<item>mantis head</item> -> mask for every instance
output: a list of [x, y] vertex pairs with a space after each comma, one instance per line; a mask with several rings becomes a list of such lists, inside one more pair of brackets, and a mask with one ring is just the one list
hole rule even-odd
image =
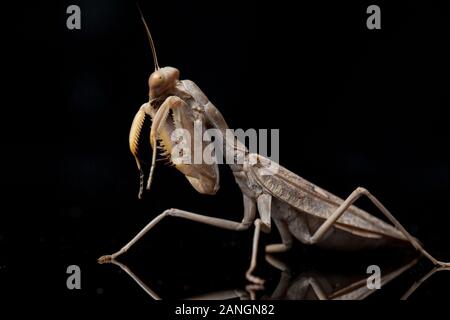
[[150, 99], [154, 99], [162, 96], [168, 91], [175, 86], [179, 79], [179, 70], [175, 68], [171, 67], [162, 67], [164, 68], [159, 68], [152, 73], [149, 78], [148, 82], [150, 91], [149, 93]]
[[[178, 81], [179, 74], [178, 70], [172, 67], [164, 67], [153, 72], [149, 78], [150, 96], [150, 104], [152, 121], [152, 125], [150, 135], [150, 140], [153, 150], [152, 166], [146, 189], [149, 189], [155, 164], [156, 153], [158, 148], [162, 151], [161, 155], [171, 162], [176, 169], [183, 173], [195, 190], [203, 194], [215, 194], [219, 187], [219, 173], [216, 161], [206, 161], [203, 158], [203, 150], [207, 149], [206, 142], [202, 140], [206, 127], [202, 111], [194, 110], [188, 103], [177, 96], [170, 94], [171, 90]], [[201, 161], [196, 161], [196, 151], [201, 157]]]
[[[158, 149], [162, 150], [161, 155], [174, 165], [179, 171], [183, 173], [195, 190], [203, 194], [215, 194], [219, 187], [219, 175], [217, 162], [205, 163], [202, 158], [202, 162], [196, 164], [194, 152], [194, 139], [198, 139], [193, 128], [201, 129], [202, 134], [207, 129], [202, 112], [195, 111], [185, 101], [173, 94], [173, 90], [179, 82], [179, 70], [172, 67], [159, 67], [154, 44], [150, 32], [141, 11], [141, 17], [146, 29], [152, 51], [155, 69], [148, 79], [149, 93], [148, 113], [152, 119], [150, 134], [150, 141], [153, 150], [151, 167], [146, 189], [150, 189], [154, 171]], [[141, 198], [143, 189], [143, 173], [139, 157], [139, 138], [145, 116], [139, 112], [130, 133], [130, 148], [135, 157], [141, 173], [141, 189], [139, 194]], [[204, 141], [201, 141], [202, 147], [199, 152], [203, 151], [206, 146]]]

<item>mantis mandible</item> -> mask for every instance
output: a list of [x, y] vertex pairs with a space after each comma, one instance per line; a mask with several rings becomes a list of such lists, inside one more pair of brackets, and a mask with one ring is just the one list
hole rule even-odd
[[[273, 221], [281, 236], [281, 243], [267, 245], [264, 250], [268, 253], [277, 253], [289, 250], [295, 238], [305, 244], [344, 250], [372, 248], [397, 243], [411, 245], [434, 264], [443, 267], [449, 267], [450, 263], [442, 262], [433, 257], [400, 223], [379, 200], [366, 189], [359, 186], [344, 200], [321, 188], [280, 166], [275, 174], [264, 174], [264, 170], [273, 164], [271, 160], [258, 154], [249, 152], [243, 143], [227, 134], [228, 125], [222, 115], [195, 83], [189, 80], [180, 80], [178, 69], [171, 67], [159, 67], [155, 47], [149, 29], [141, 11], [141, 18], [144, 24], [151, 47], [155, 69], [149, 78], [149, 102], [143, 104], [137, 113], [132, 124], [129, 137], [130, 149], [135, 158], [140, 174], [140, 185], [139, 198], [142, 197], [145, 182], [141, 156], [142, 136], [145, 119], [151, 118], [150, 142], [153, 149], [152, 163], [146, 189], [150, 189], [159, 142], [165, 156], [172, 160], [171, 152], [177, 144], [170, 138], [175, 129], [184, 129], [193, 134], [194, 123], [201, 125], [203, 129], [216, 129], [221, 133], [224, 151], [233, 153], [240, 152], [245, 156], [243, 164], [228, 164], [242, 193], [244, 210], [241, 222], [207, 216], [179, 209], [168, 209], [157, 216], [123, 247], [114, 254], [103, 256], [98, 259], [99, 263], [109, 262], [126, 252], [151, 229], [166, 217], [177, 217], [221, 228], [238, 231], [248, 230], [254, 224], [254, 235], [250, 265], [246, 273], [246, 278], [252, 283], [261, 285], [265, 281], [253, 274], [257, 263], [258, 245], [261, 231], [267, 233], [271, 231]], [[217, 163], [209, 164], [203, 163], [199, 164], [179, 163], [174, 166], [185, 175], [192, 187], [200, 193], [214, 195], [219, 188], [219, 172]], [[393, 224], [391, 225], [352, 204], [361, 197], [367, 197], [386, 217]]]

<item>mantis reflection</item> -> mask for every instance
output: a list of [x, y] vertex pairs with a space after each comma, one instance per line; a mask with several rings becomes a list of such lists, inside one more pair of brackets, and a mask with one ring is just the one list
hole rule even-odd
[[[377, 291], [367, 286], [367, 274], [350, 275], [333, 272], [303, 271], [294, 276], [290, 266], [286, 263], [270, 254], [265, 254], [265, 260], [281, 273], [280, 278], [276, 287], [271, 293], [263, 295], [261, 299], [286, 300], [361, 300], [365, 299]], [[250, 300], [256, 300], [258, 292], [265, 292], [264, 285], [250, 284], [243, 288], [224, 290], [212, 292], [187, 298], [186, 300], [227, 300], [231, 299]], [[380, 281], [382, 289], [387, 284], [400, 276], [417, 264], [420, 258], [413, 258], [397, 267], [383, 268], [382, 275]], [[110, 263], [116, 265], [133, 279], [152, 299], [161, 300], [161, 297], [145, 283], [126, 265], [113, 259]], [[409, 288], [401, 298], [401, 300], [406, 300], [424, 283], [433, 275], [439, 271], [450, 270], [448, 267], [435, 267]]]

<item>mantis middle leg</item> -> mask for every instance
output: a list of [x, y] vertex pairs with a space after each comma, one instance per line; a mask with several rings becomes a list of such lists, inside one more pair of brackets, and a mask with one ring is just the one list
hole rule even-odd
[[148, 223], [140, 232], [118, 251], [111, 255], [105, 255], [99, 258], [97, 262], [102, 263], [109, 262], [129, 250], [131, 246], [135, 244], [140, 239], [150, 230], [164, 218], [169, 216], [182, 218], [214, 226], [225, 229], [238, 231], [247, 230], [251, 225], [255, 218], [256, 208], [254, 200], [245, 195], [243, 196], [244, 202], [244, 216], [241, 222], [234, 221], [202, 215], [178, 209], [170, 209], [166, 210]]

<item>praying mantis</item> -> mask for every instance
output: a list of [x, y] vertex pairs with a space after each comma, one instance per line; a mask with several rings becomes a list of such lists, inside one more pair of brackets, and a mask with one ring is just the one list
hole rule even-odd
[[[240, 231], [248, 230], [254, 224], [254, 233], [250, 265], [246, 273], [247, 280], [256, 285], [262, 285], [265, 280], [253, 274], [257, 266], [258, 246], [261, 232], [268, 233], [273, 229], [272, 220], [281, 237], [281, 243], [266, 245], [265, 252], [271, 254], [284, 252], [290, 249], [295, 238], [304, 244], [343, 250], [365, 249], [396, 244], [411, 246], [437, 266], [445, 268], [450, 267], [450, 263], [439, 261], [424, 249], [417, 239], [412, 236], [379, 200], [365, 188], [358, 187], [345, 199], [340, 198], [278, 165], [276, 171], [267, 175], [267, 168], [274, 166], [273, 161], [259, 154], [249, 152], [244, 144], [227, 133], [228, 126], [223, 116], [196, 84], [189, 80], [180, 80], [179, 70], [172, 67], [159, 67], [154, 43], [149, 29], [141, 11], [141, 18], [144, 24], [152, 52], [155, 70], [149, 77], [149, 101], [141, 106], [132, 123], [129, 138], [130, 148], [140, 172], [140, 184], [139, 199], [144, 192], [145, 178], [142, 158], [142, 139], [146, 119], [151, 118], [150, 141], [153, 150], [151, 167], [146, 187], [149, 191], [154, 171], [157, 151], [159, 146], [163, 151], [163, 155], [173, 161], [172, 152], [177, 146], [177, 142], [170, 139], [176, 129], [183, 129], [193, 135], [194, 125], [199, 125], [204, 129], [216, 129], [221, 135], [224, 151], [243, 154], [244, 162], [228, 164], [243, 197], [244, 213], [240, 222], [203, 215], [179, 209], [167, 209], [152, 220], [124, 246], [114, 254], [102, 256], [98, 259], [99, 263], [111, 262], [127, 251], [150, 230], [166, 217], [177, 217], [229, 230]], [[192, 187], [201, 194], [215, 195], [219, 188], [219, 169], [217, 163], [174, 163], [175, 168], [185, 175]], [[360, 197], [367, 197], [392, 224], [386, 222], [353, 205]], [[193, 148], [186, 148], [184, 152], [193, 153]]]

